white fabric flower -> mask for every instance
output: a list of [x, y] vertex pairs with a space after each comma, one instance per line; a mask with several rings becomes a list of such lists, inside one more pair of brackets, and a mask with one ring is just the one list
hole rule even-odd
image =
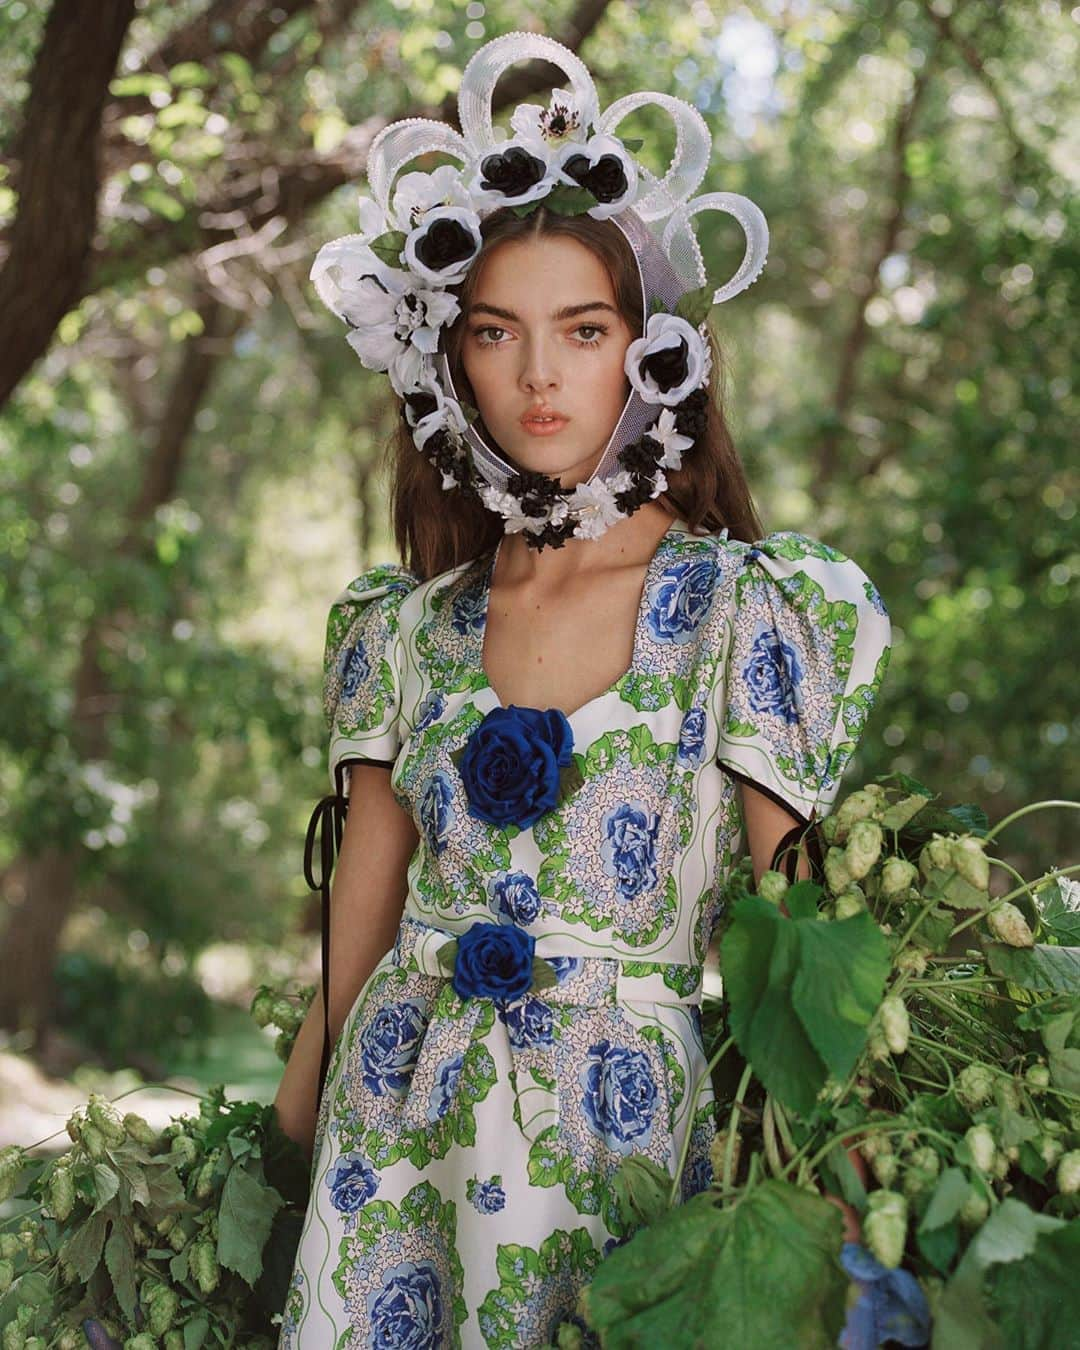
[[676, 427], [676, 414], [669, 408], [664, 408], [655, 424], [645, 434], [662, 445], [663, 452], [658, 461], [660, 465], [676, 470], [682, 466], [682, 452], [692, 447], [694, 438], [678, 434]]
[[[624, 357], [624, 370], [633, 387], [645, 402], [675, 406], [702, 384], [708, 355], [704, 341], [696, 328], [680, 316], [660, 311], [649, 316], [645, 336], [629, 344]], [[683, 373], [678, 383], [666, 390], [659, 388], [654, 375], [642, 372], [642, 364], [648, 357], [659, 357], [666, 352], [674, 354], [685, 345]]]
[[417, 449], [423, 451], [425, 445], [432, 435], [441, 430], [447, 430], [453, 440], [459, 441], [469, 425], [459, 402], [445, 394], [440, 385], [435, 381], [428, 382], [421, 373], [416, 392], [430, 393], [436, 399], [436, 408], [413, 422], [409, 406], [405, 403], [406, 417], [412, 428], [412, 438]]
[[602, 133], [593, 136], [584, 144], [567, 144], [556, 154], [553, 167], [559, 176], [559, 181], [572, 186], [580, 186], [579, 182], [565, 170], [564, 165], [569, 160], [582, 156], [588, 161], [590, 168], [594, 169], [602, 158], [612, 156], [619, 162], [626, 185], [625, 190], [609, 202], [600, 202], [585, 213], [596, 219], [606, 219], [632, 204], [636, 197], [638, 185], [638, 170], [633, 157], [628, 153], [620, 140], [612, 135]]
[[554, 503], [551, 511], [547, 514], [539, 516], [528, 516], [523, 513], [521, 501], [511, 493], [505, 492], [490, 484], [486, 484], [479, 489], [481, 498], [488, 509], [503, 516], [505, 524], [504, 533], [516, 533], [525, 530], [539, 534], [549, 522], [557, 524], [565, 517], [567, 510], [565, 501], [560, 498]]
[[530, 104], [520, 104], [511, 117], [510, 126], [520, 139], [555, 146], [568, 141], [583, 142], [587, 139], [589, 129], [597, 121], [599, 113], [598, 101], [594, 94], [579, 103], [570, 88], [552, 91], [548, 107]]
[[430, 173], [412, 172], [402, 175], [397, 181], [392, 202], [392, 214], [396, 226], [407, 234], [418, 227], [426, 213], [435, 208], [447, 206], [469, 208], [471, 204], [462, 179], [461, 170], [445, 164]]
[[[481, 247], [480, 218], [477, 212], [467, 207], [436, 207], [425, 212], [419, 225], [408, 234], [403, 251], [404, 260], [412, 273], [420, 279], [438, 286], [449, 286], [463, 280]], [[430, 232], [440, 222], [452, 222], [460, 228], [465, 252], [440, 268], [433, 267], [418, 256], [418, 250]]]
[[358, 217], [360, 229], [360, 238], [366, 242], [386, 232], [387, 224], [382, 209], [374, 199], [361, 195], [358, 204]]
[[577, 484], [568, 500], [569, 511], [581, 514], [573, 533], [576, 538], [597, 539], [613, 524], [624, 517], [624, 513], [619, 509], [609, 486], [602, 480]]

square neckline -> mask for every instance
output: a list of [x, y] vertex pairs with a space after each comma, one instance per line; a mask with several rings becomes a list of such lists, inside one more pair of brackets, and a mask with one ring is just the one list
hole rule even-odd
[[[638, 669], [645, 619], [650, 608], [649, 593], [662, 564], [666, 564], [673, 537], [690, 533], [689, 526], [683, 518], [675, 517], [659, 540], [646, 568], [637, 608], [632, 649], [629, 665], [610, 686], [569, 713], [563, 713], [570, 725], [617, 692], [625, 680]], [[529, 705], [506, 704], [489, 679], [484, 660], [484, 649], [491, 598], [491, 585], [496, 563], [504, 539], [505, 533], [496, 546], [489, 561], [482, 571], [479, 582], [480, 598], [479, 608], [482, 618], [476, 641], [476, 662], [482, 684], [475, 694], [486, 696], [492, 710], [508, 710], [510, 706], [524, 707]]]

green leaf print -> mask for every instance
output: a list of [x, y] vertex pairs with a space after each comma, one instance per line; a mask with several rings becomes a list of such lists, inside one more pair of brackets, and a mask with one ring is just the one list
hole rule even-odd
[[589, 746], [586, 752], [586, 777], [594, 777], [606, 773], [613, 765], [617, 757], [614, 747], [614, 732], [606, 732]]

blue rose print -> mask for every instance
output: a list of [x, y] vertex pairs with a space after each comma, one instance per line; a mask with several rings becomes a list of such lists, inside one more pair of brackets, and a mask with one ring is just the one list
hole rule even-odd
[[345, 648], [339, 661], [339, 672], [342, 678], [342, 695], [347, 699], [353, 697], [361, 685], [371, 673], [371, 667], [367, 656], [364, 642], [361, 638], [353, 646]]
[[553, 1044], [553, 1016], [551, 1006], [539, 998], [530, 995], [523, 1002], [498, 1010], [499, 1017], [507, 1026], [511, 1046], [515, 1049], [524, 1049], [534, 1045], [549, 1046]]
[[761, 628], [756, 634], [750, 656], [741, 673], [747, 688], [750, 704], [755, 711], [780, 715], [790, 724], [799, 721], [798, 704], [800, 700], [797, 687], [805, 676], [795, 648], [781, 636], [775, 628]]
[[444, 1060], [438, 1065], [435, 1075], [435, 1084], [430, 1094], [427, 1119], [432, 1122], [441, 1119], [449, 1108], [463, 1065], [464, 1051], [458, 1052]]
[[476, 634], [483, 631], [486, 614], [482, 588], [473, 587], [463, 591], [455, 598], [451, 612], [452, 627], [460, 634]]
[[676, 759], [682, 764], [696, 765], [700, 763], [704, 754], [704, 742], [706, 725], [704, 709], [697, 705], [687, 710], [682, 721]]
[[627, 1156], [637, 1148], [643, 1148], [651, 1138], [658, 1097], [658, 1091], [648, 1054], [602, 1040], [589, 1048], [587, 1064], [579, 1073], [579, 1083], [585, 1089], [582, 1101], [587, 1126], [621, 1156]]
[[427, 1004], [421, 1000], [413, 999], [389, 1004], [378, 1010], [359, 1035], [363, 1082], [376, 1096], [403, 1096], [408, 1086], [422, 1037], [427, 1025]]
[[654, 598], [646, 620], [651, 633], [656, 642], [682, 645], [692, 640], [695, 631], [710, 609], [715, 592], [717, 567], [714, 560], [703, 558], [698, 560], [675, 563], [667, 568], [653, 593]]
[[660, 817], [642, 801], [621, 804], [602, 817], [601, 827], [605, 835], [600, 848], [605, 874], [616, 879], [620, 898], [627, 901], [656, 885], [655, 847]]
[[395, 1350], [438, 1350], [443, 1320], [443, 1306], [439, 1274], [433, 1262], [425, 1260], [418, 1262], [404, 1262], [389, 1269], [378, 1292], [367, 1296], [368, 1314], [371, 1326], [370, 1346], [391, 1347]]
[[333, 1204], [342, 1213], [351, 1214], [360, 1209], [377, 1191], [380, 1179], [378, 1174], [360, 1154], [350, 1153], [341, 1156], [326, 1177], [326, 1183], [330, 1191]]
[[426, 782], [421, 799], [419, 811], [420, 821], [429, 848], [436, 856], [445, 849], [451, 827], [457, 820], [452, 805], [453, 788], [449, 773], [440, 769], [434, 772]]
[[582, 966], [582, 958], [571, 956], [554, 956], [546, 958], [554, 969], [558, 983], [562, 984], [579, 973]]
[[440, 690], [430, 690], [421, 701], [418, 711], [418, 717], [413, 731], [419, 733], [439, 719], [446, 705], [446, 697]]
[[478, 1181], [472, 1177], [466, 1184], [467, 1196], [478, 1212], [482, 1214], [491, 1214], [503, 1209], [506, 1203], [506, 1196], [501, 1184], [501, 1176], [497, 1174], [486, 1181]]
[[495, 913], [504, 915], [513, 923], [527, 925], [537, 918], [541, 910], [541, 900], [535, 881], [524, 871], [500, 872], [497, 877], [488, 883], [490, 906]]
[[713, 1178], [713, 1170], [708, 1154], [697, 1158], [686, 1167], [682, 1182], [682, 1190], [683, 1198], [687, 1199], [705, 1190], [711, 1185]]

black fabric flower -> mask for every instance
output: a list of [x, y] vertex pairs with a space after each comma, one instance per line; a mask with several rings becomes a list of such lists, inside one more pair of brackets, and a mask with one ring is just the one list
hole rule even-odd
[[521, 146], [513, 146], [504, 151], [486, 156], [481, 163], [481, 188], [485, 191], [497, 191], [508, 197], [515, 197], [524, 193], [544, 178], [547, 171], [544, 161], [533, 155]]
[[661, 391], [665, 392], [678, 386], [687, 379], [689, 372], [689, 350], [685, 340], [680, 339], [677, 346], [664, 348], [645, 357], [640, 363], [639, 368], [645, 378], [651, 377]]
[[562, 166], [566, 173], [595, 196], [598, 202], [604, 203], [619, 200], [627, 193], [629, 186], [623, 163], [615, 154], [604, 154], [592, 165], [586, 156], [580, 154], [569, 157]]
[[433, 271], [444, 271], [473, 256], [476, 251], [475, 237], [459, 221], [443, 217], [434, 219], [428, 229], [416, 242], [415, 252], [420, 261]]

